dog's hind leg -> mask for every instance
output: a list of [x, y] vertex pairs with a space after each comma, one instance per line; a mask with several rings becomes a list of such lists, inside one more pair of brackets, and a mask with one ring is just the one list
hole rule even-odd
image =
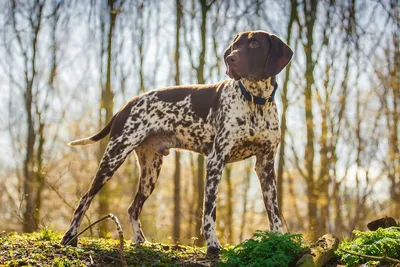
[[110, 140], [107, 147], [102, 159], [100, 163], [96, 174], [93, 180], [90, 188], [79, 201], [79, 204], [74, 213], [73, 219], [68, 230], [64, 235], [61, 242], [64, 245], [69, 244], [75, 246], [77, 245], [77, 238], [73, 238], [76, 235], [84, 215], [88, 208], [91, 202], [94, 197], [100, 190], [103, 186], [112, 176], [115, 172], [121, 165], [129, 154], [135, 147], [132, 143], [128, 144], [123, 142], [122, 136], [114, 140]]
[[136, 195], [133, 201], [128, 209], [129, 217], [132, 227], [134, 235], [134, 243], [142, 243], [146, 241], [146, 239], [143, 233], [140, 222], [139, 217], [143, 206], [148, 197], [150, 196], [154, 189], [157, 182], [159, 173], [161, 169], [163, 161], [163, 156], [157, 153], [145, 146], [143, 146], [135, 149], [135, 150], [140, 168], [140, 176], [139, 183]]

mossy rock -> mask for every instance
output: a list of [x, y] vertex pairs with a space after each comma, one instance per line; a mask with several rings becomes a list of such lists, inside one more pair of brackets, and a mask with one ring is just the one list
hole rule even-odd
[[334, 253], [338, 246], [339, 242], [338, 238], [331, 234], [326, 234], [319, 238], [316, 243], [312, 245], [304, 255], [297, 261], [296, 266], [301, 267], [319, 267], [323, 266], [327, 263], [334, 257]]

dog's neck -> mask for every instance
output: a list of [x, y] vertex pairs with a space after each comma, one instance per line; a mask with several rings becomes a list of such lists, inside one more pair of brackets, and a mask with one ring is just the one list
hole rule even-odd
[[274, 90], [274, 86], [276, 82], [276, 78], [275, 77], [271, 77], [266, 79], [257, 81], [253, 81], [243, 78], [239, 79], [245, 87], [247, 91], [251, 93], [254, 96], [262, 97], [266, 99], [269, 99]]

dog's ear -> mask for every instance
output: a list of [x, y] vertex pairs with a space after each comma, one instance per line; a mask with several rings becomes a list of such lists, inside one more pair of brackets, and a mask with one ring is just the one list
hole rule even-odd
[[276, 75], [282, 71], [285, 66], [289, 63], [292, 57], [293, 52], [289, 46], [276, 36], [271, 34], [266, 34], [269, 41], [270, 46], [269, 48], [268, 57], [266, 65], [266, 72], [268, 77], [272, 77]]

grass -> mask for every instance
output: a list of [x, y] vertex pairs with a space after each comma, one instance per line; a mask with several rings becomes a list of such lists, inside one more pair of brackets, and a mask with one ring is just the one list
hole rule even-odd
[[[235, 247], [225, 248], [220, 259], [207, 257], [205, 247], [182, 246], [159, 244], [153, 244], [135, 245], [125, 239], [124, 248], [124, 253], [128, 266], [212, 266], [216, 265], [223, 266], [266, 266], [288, 266], [294, 259], [301, 249], [301, 235], [296, 235], [271, 233], [266, 231], [257, 231], [252, 238]], [[111, 238], [88, 238], [84, 237], [79, 239], [79, 247], [60, 246], [61, 237], [50, 229], [46, 228], [36, 233], [19, 235], [16, 233], [0, 234], [0, 266], [55, 266], [59, 267], [80, 266], [121, 266], [118, 249], [119, 241]]]
[[[113, 239], [87, 238], [83, 237], [79, 239], [79, 247], [63, 246], [60, 245], [61, 237], [48, 229], [44, 229], [37, 233], [19, 235], [15, 233], [5, 234], [0, 234], [0, 266], [54, 266], [58, 267], [81, 266], [120, 266], [118, 247], [119, 241]], [[124, 255], [129, 266], [202, 266], [212, 264], [213, 259], [206, 258], [205, 248], [194, 247], [190, 246], [172, 246], [161, 244], [146, 244], [139, 246], [134, 245], [129, 241], [125, 241], [124, 246]]]
[[[199, 247], [176, 245], [172, 246], [163, 244], [146, 244], [138, 246], [129, 241], [124, 240], [124, 253], [128, 266], [250, 266], [288, 266], [302, 250], [301, 235], [279, 234], [266, 231], [257, 231], [251, 239], [245, 241], [237, 246], [223, 249], [222, 256], [218, 259], [211, 257], [207, 257], [205, 247]], [[36, 233], [19, 235], [16, 233], [0, 234], [0, 266], [55, 266], [59, 267], [80, 266], [121, 266], [118, 249], [119, 241], [111, 238], [87, 238], [83, 237], [79, 239], [79, 248], [60, 245], [61, 236], [54, 233], [51, 229], [46, 228]]]
[[[281, 234], [265, 231], [255, 231], [253, 238], [243, 241], [240, 245], [224, 248], [219, 259], [207, 257], [205, 248], [179, 245], [151, 244], [136, 245], [126, 239], [124, 242], [124, 253], [128, 266], [235, 266], [293, 266], [305, 249], [301, 235], [295, 234]], [[51, 229], [45, 228], [38, 232], [30, 234], [0, 233], [0, 266], [53, 266], [57, 267], [82, 266], [121, 266], [120, 257], [118, 250], [119, 240], [108, 238], [91, 238], [83, 237], [79, 239], [79, 247], [64, 246], [60, 245], [61, 236], [57, 235]], [[341, 249], [362, 255], [400, 259], [400, 227], [392, 227], [385, 229], [379, 229], [373, 232], [369, 231], [363, 232], [355, 231], [355, 238], [351, 240], [345, 240], [338, 246]], [[363, 264], [367, 266], [374, 266], [378, 264], [393, 263], [386, 260], [374, 260], [337, 250], [337, 259], [332, 259], [330, 266], [342, 265], [353, 266]]]

